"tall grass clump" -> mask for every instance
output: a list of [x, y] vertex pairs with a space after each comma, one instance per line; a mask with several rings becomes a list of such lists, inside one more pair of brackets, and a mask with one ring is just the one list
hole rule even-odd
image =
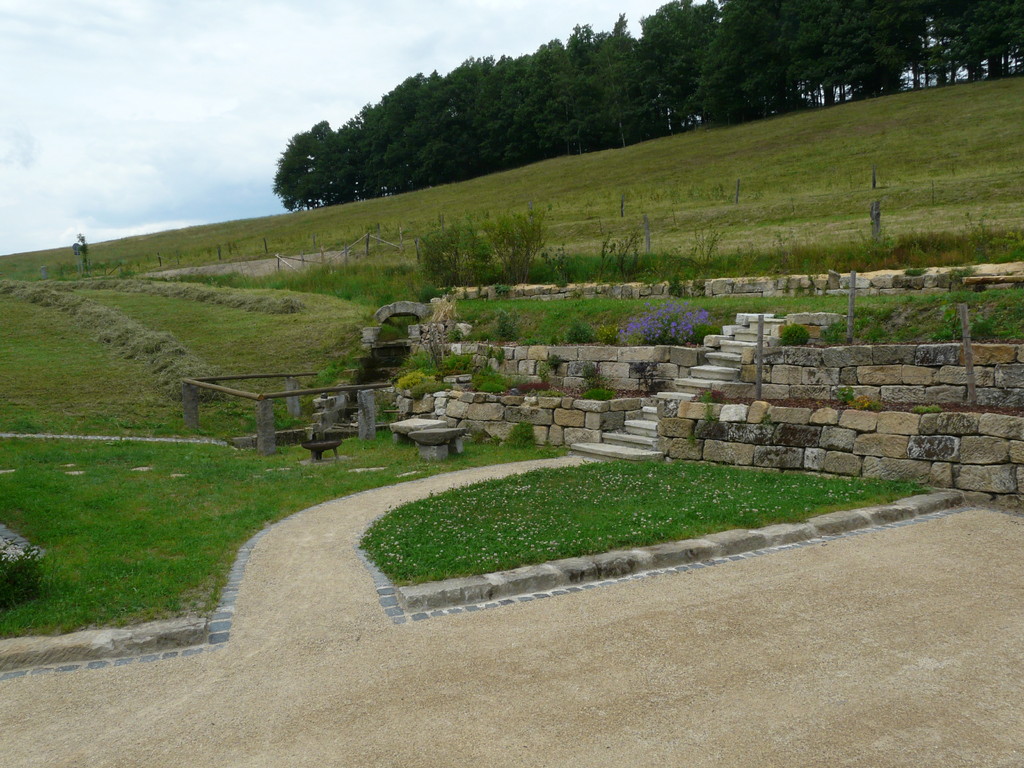
[[0, 611], [6, 610], [35, 598], [41, 593], [43, 580], [42, 553], [37, 547], [30, 546], [22, 548], [4, 539], [0, 539]]

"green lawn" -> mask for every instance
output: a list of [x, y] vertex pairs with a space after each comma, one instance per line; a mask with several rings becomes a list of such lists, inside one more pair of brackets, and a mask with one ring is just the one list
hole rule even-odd
[[[424, 463], [413, 446], [392, 446], [389, 434], [380, 434], [375, 442], [345, 441], [339, 451], [352, 459], [328, 466], [308, 467], [297, 463], [309, 453], [298, 448], [285, 449], [271, 458], [209, 445], [21, 440], [0, 440], [0, 469], [15, 469], [0, 476], [0, 520], [45, 550], [43, 596], [0, 614], [0, 637], [70, 631], [86, 627], [121, 625], [190, 612], [206, 613], [215, 605], [238, 548], [265, 525], [320, 502], [368, 489], [403, 482], [402, 473], [418, 471], [417, 477], [483, 465], [561, 455], [561, 449], [513, 449], [487, 444], [468, 443], [464, 453], [443, 463]], [[363, 467], [385, 467], [379, 471], [353, 473], [348, 470]]]
[[533, 472], [456, 489], [398, 507], [373, 524], [361, 544], [381, 570], [396, 582], [407, 584], [478, 574], [557, 559], [690, 538], [718, 531], [800, 521], [825, 512], [887, 502], [919, 492], [919, 486], [904, 482], [838, 478], [747, 470], [709, 465], [612, 462]]

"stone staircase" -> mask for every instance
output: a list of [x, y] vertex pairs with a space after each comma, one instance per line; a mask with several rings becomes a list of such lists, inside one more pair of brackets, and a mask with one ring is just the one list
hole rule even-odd
[[598, 460], [658, 461], [664, 460], [664, 454], [658, 447], [658, 429], [659, 413], [657, 405], [644, 405], [639, 419], [626, 419], [622, 430], [602, 431], [600, 442], [580, 443], [573, 444], [570, 448], [570, 454]]
[[[724, 326], [722, 334], [705, 336], [704, 345], [708, 350], [705, 355], [707, 364], [691, 367], [689, 377], [676, 379], [674, 383], [677, 395], [684, 394], [692, 397], [701, 391], [709, 389], [721, 389], [732, 395], [744, 396], [749, 386], [739, 380], [742, 366], [753, 362], [757, 338], [757, 314], [738, 313], [735, 324]], [[785, 318], [778, 318], [767, 313], [764, 317], [765, 346], [774, 346], [778, 344], [779, 333], [786, 322]], [[659, 396], [668, 396], [674, 393], [659, 393]]]

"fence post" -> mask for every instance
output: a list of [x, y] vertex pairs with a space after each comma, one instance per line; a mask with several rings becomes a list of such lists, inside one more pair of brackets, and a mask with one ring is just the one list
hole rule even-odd
[[620, 218], [624, 218], [625, 200], [625, 194], [623, 193], [620, 198]]
[[[286, 397], [286, 406], [288, 415], [293, 418], [297, 418], [301, 416], [301, 406], [299, 396]], [[285, 390], [288, 391], [299, 389], [299, 383], [295, 378], [289, 377], [285, 379]]]
[[846, 340], [848, 344], [853, 344], [854, 334], [854, 323], [856, 288], [856, 271], [852, 269], [849, 277], [848, 300], [847, 329]]
[[199, 403], [198, 388], [194, 385], [182, 382], [182, 402], [184, 423], [186, 428], [191, 429], [199, 429]]
[[873, 164], [872, 167], [872, 190], [876, 189], [877, 185], [877, 165]]
[[870, 214], [872, 229], [872, 239], [876, 242], [880, 240], [881, 236], [881, 205], [880, 201], [872, 201], [870, 208]]
[[376, 402], [373, 390], [361, 390], [357, 392], [358, 414], [358, 436], [360, 440], [371, 440], [375, 439], [376, 433]]
[[261, 455], [272, 455], [276, 453], [276, 438], [273, 408], [273, 399], [257, 400], [256, 407], [257, 437], [257, 452]]
[[740, 200], [741, 181], [742, 180], [738, 178], [736, 182], [735, 199], [734, 204], [738, 205]]
[[764, 314], [759, 314], [757, 325], [757, 342], [755, 350], [756, 383], [755, 386], [755, 399], [760, 400], [762, 396], [763, 364], [764, 317]]
[[968, 393], [968, 401], [972, 406], [977, 404], [976, 382], [973, 361], [973, 352], [967, 303], [960, 303], [958, 307], [962, 331], [963, 358], [966, 370]]
[[370, 233], [367, 231], [365, 239], [365, 255], [368, 257], [370, 254]]

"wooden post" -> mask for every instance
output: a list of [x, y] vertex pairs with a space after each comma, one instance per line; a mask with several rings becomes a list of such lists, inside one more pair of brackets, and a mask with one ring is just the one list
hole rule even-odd
[[[298, 396], [286, 398], [286, 406], [288, 415], [292, 418], [297, 418], [301, 416], [301, 407], [300, 400]], [[295, 390], [299, 389], [299, 382], [291, 377], [285, 378], [285, 390]]]
[[377, 223], [376, 227], [377, 229], [377, 234], [378, 238], [380, 237], [381, 233], [381, 227], [380, 223]]
[[872, 188], [873, 190], [877, 188], [877, 165], [872, 164]]
[[421, 259], [420, 246], [420, 239], [415, 237], [416, 257], [418, 263]]
[[189, 429], [199, 429], [199, 403], [198, 388], [194, 385], [189, 384], [182, 382], [182, 397], [183, 415], [185, 427]]
[[279, 255], [275, 255], [276, 263], [276, 271], [280, 272], [281, 266], [281, 259]]
[[651, 230], [649, 220], [647, 214], [644, 214], [643, 219], [643, 223], [645, 239], [645, 253], [650, 254], [651, 250]]
[[[221, 247], [219, 244], [217, 247], [218, 260], [221, 260], [222, 256], [221, 255]], [[180, 260], [179, 258], [179, 262], [180, 264]]]
[[881, 236], [881, 205], [880, 201], [872, 201], [870, 208], [870, 215], [872, 227], [872, 239], [876, 242], [880, 240]]
[[856, 286], [856, 271], [852, 270], [849, 277], [848, 300], [847, 327], [847, 331], [846, 338], [847, 344], [853, 344], [854, 334], [854, 320], [855, 308]]
[[370, 253], [370, 233], [367, 231], [365, 239], [365, 255], [368, 257]]
[[624, 218], [625, 202], [625, 195], [623, 192], [620, 199], [620, 218]]
[[373, 440], [376, 436], [376, 403], [373, 390], [361, 390], [357, 392], [358, 414], [358, 436], [360, 440]]
[[256, 407], [257, 437], [257, 452], [261, 455], [272, 455], [276, 453], [276, 438], [273, 409], [273, 399], [257, 400]]
[[759, 313], [757, 327], [757, 341], [755, 351], [755, 365], [756, 371], [755, 394], [755, 399], [761, 400], [762, 396], [763, 364], [764, 321], [764, 315]]
[[403, 230], [401, 226], [399, 226], [399, 246], [401, 250], [404, 250], [404, 234]]
[[741, 180], [738, 178], [736, 182], [735, 200], [735, 204], [738, 205], [740, 200]]
[[969, 404], [973, 405], [977, 404], [976, 382], [973, 361], [973, 352], [967, 303], [960, 303], [958, 307], [962, 331], [963, 356], [966, 372]]
[[263, 241], [265, 251], [265, 255], [269, 253], [268, 248], [268, 246], [266, 238], [264, 236]]
[[162, 259], [158, 253], [158, 264], [161, 268], [162, 266]]

